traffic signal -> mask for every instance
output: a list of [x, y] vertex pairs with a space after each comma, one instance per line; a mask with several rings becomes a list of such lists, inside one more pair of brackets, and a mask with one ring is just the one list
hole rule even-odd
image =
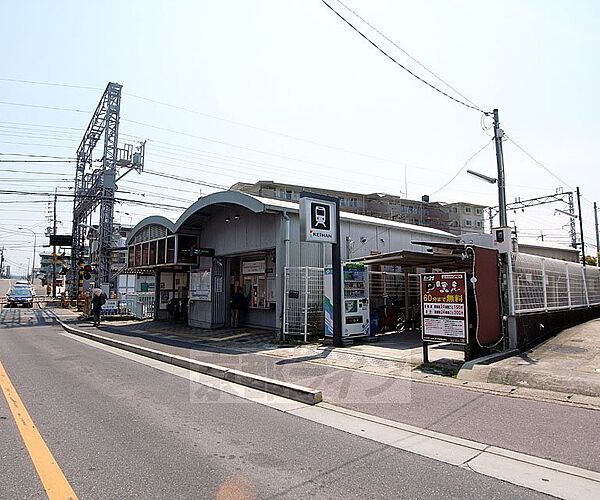
[[86, 280], [91, 280], [92, 266], [88, 264], [83, 267], [83, 278]]

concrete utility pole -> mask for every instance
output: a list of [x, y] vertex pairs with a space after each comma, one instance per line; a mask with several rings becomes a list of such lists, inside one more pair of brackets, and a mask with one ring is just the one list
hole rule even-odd
[[[52, 255], [53, 271], [52, 294], [53, 298], [56, 298], [56, 245], [54, 245]], [[57, 188], [55, 188], [54, 202], [53, 207], [53, 234], [55, 238], [57, 234]]]
[[600, 257], [599, 259], [600, 251], [600, 236], [598, 228], [598, 222], [597, 205], [595, 201], [594, 204], [594, 213], [595, 221], [596, 243], [596, 257], [597, 267], [600, 267]]
[[498, 109], [493, 109], [493, 115], [494, 123], [493, 125], [497, 164], [498, 192], [500, 226], [504, 228], [507, 224], [506, 201], [505, 184], [504, 165], [502, 143], [502, 137], [504, 136], [504, 132], [500, 127], [499, 116]]
[[[512, 274], [511, 253], [501, 255], [500, 268], [501, 283], [500, 284], [502, 316], [509, 320], [505, 323], [503, 322], [502, 328], [504, 336], [504, 346], [507, 348], [516, 345], [516, 339], [510, 339], [514, 331], [514, 318], [512, 318], [514, 301], [512, 285]], [[498, 109], [493, 109], [493, 126], [497, 165], [498, 195], [499, 202], [498, 207], [499, 211], [500, 227], [507, 227], [507, 214], [505, 184], [504, 161], [503, 157], [502, 140], [504, 133], [500, 126]]]
[[580, 239], [582, 258], [582, 262], [584, 266], [586, 265], [585, 256], [584, 235], [583, 230], [583, 226], [581, 206], [581, 199], [579, 187], [577, 187], [576, 190], [579, 217], [580, 231]]
[[20, 230], [28, 231], [32, 233], [34, 237], [33, 252], [33, 257], [31, 269], [31, 281], [33, 284], [34, 278], [35, 261], [36, 255], [36, 233], [32, 230], [28, 228], [22, 227], [17, 228]]

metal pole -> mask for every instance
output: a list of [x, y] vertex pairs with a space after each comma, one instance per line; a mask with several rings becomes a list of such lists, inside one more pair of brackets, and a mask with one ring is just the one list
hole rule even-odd
[[305, 268], [305, 273], [304, 294], [305, 298], [304, 303], [304, 343], [308, 342], [307, 341], [308, 323], [308, 307], [309, 285], [309, 269], [307, 265]]
[[504, 132], [500, 127], [498, 109], [493, 109], [494, 126], [494, 136], [496, 152], [498, 185], [499, 211], [500, 226], [504, 228], [507, 224], [506, 201], [504, 167], [502, 144], [502, 137], [504, 136]]
[[336, 199], [336, 243], [332, 245], [332, 268], [333, 290], [333, 345], [336, 347], [343, 347], [342, 326], [342, 309], [343, 305], [342, 300], [342, 275], [341, 246], [340, 242], [341, 234], [339, 208], [340, 204], [338, 199]]
[[34, 236], [33, 255], [32, 265], [31, 272], [31, 282], [33, 285], [34, 279], [35, 260], [36, 254], [36, 236], [35, 232], [32, 231]]
[[595, 201], [594, 204], [594, 212], [595, 220], [596, 242], [596, 257], [597, 267], [600, 267], [600, 238], [598, 220], [597, 205]]
[[586, 265], [585, 254], [584, 239], [583, 226], [581, 206], [581, 199], [579, 187], [577, 187], [576, 190], [578, 206], [579, 219], [580, 229], [580, 240], [581, 244], [582, 262], [584, 266]]
[[[56, 244], [53, 247], [52, 262], [53, 260], [53, 275], [52, 290], [52, 294], [53, 298], [56, 298]], [[53, 235], [56, 236], [57, 234], [57, 188], [55, 188], [54, 202], [53, 211]]]

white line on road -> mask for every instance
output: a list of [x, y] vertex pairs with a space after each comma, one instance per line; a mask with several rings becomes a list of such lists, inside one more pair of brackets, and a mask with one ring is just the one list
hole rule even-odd
[[[600, 498], [600, 473], [492, 446], [338, 407], [325, 403], [312, 406], [287, 399], [141, 356], [64, 332], [59, 333], [63, 336], [191, 381], [286, 413], [389, 446], [452, 465], [468, 469], [474, 472], [564, 499], [593, 500]], [[190, 388], [190, 396], [193, 401], [193, 388]]]

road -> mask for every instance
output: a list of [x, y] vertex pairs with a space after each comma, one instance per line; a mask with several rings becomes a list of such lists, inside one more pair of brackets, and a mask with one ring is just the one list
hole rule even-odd
[[[214, 389], [69, 338], [51, 322], [48, 311], [38, 308], [31, 310], [4, 309], [0, 318], [0, 361], [6, 373], [3, 384], [9, 379], [32, 420], [78, 498], [404, 498], [548, 498], [539, 493], [353, 435], [224, 393], [214, 398]], [[0, 476], [0, 498], [37, 498], [43, 496], [44, 490], [30, 456], [37, 452], [24, 447], [21, 435], [6, 399], [0, 396], [0, 456], [3, 472]]]
[[[0, 298], [4, 298], [9, 291], [12, 285], [17, 280], [9, 279], [0, 279]], [[41, 283], [40, 279], [35, 279], [33, 283], [35, 292], [38, 297], [46, 297], [46, 289]]]

